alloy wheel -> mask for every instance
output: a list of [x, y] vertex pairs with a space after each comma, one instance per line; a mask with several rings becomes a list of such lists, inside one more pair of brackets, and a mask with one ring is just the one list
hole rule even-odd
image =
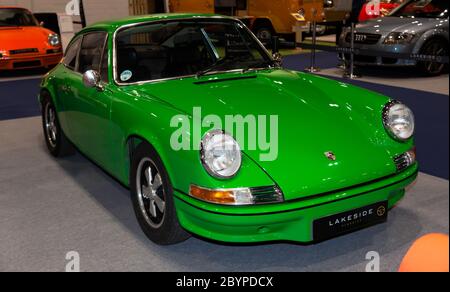
[[57, 143], [57, 137], [58, 131], [56, 121], [56, 114], [55, 110], [51, 104], [47, 102], [45, 109], [45, 116], [44, 114], [45, 120], [45, 127], [47, 139], [50, 144], [52, 147], [56, 147]]
[[[446, 49], [438, 42], [434, 42], [428, 47], [426, 51], [427, 55], [438, 56], [445, 56], [448, 54]], [[442, 72], [445, 66], [445, 64], [436, 62], [425, 62], [425, 67], [428, 73], [431, 74], [438, 74]]]
[[148, 158], [143, 158], [140, 162], [137, 170], [136, 183], [137, 193], [140, 210], [146, 221], [151, 227], [157, 229], [163, 224], [165, 217], [165, 213], [166, 207], [164, 187], [161, 175], [155, 164]]
[[272, 37], [272, 32], [268, 29], [264, 28], [257, 31], [257, 35], [258, 39], [259, 39], [266, 42], [270, 41]]

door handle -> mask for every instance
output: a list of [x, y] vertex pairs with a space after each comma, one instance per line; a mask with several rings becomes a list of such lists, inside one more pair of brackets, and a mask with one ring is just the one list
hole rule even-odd
[[61, 88], [64, 93], [69, 93], [71, 89], [72, 88], [68, 85], [63, 85], [62, 88]]

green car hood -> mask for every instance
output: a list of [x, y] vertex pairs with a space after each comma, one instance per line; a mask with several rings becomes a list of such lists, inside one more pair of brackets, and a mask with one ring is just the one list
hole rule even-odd
[[[284, 70], [267, 70], [262, 72], [245, 74], [239, 73], [218, 75], [159, 82], [128, 87], [162, 100], [185, 113], [192, 114], [194, 107], [201, 107], [203, 117], [212, 113], [223, 118], [226, 115], [277, 115], [279, 127], [278, 148], [278, 158], [273, 161], [260, 161], [260, 154], [265, 152], [257, 150], [243, 150], [243, 152], [262, 168], [282, 190], [287, 200], [300, 198], [351, 186], [394, 174], [396, 170], [392, 156], [405, 150], [405, 145], [396, 142], [388, 136], [382, 124], [381, 115], [383, 106], [388, 102], [388, 98], [356, 87], [308, 74]], [[324, 154], [330, 150], [337, 156], [334, 162]]]

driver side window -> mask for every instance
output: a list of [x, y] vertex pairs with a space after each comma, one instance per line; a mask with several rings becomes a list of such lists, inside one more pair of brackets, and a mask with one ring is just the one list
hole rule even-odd
[[78, 72], [82, 74], [89, 70], [94, 70], [100, 73], [101, 65], [101, 61], [104, 48], [106, 42], [107, 34], [106, 32], [97, 32], [93, 33], [86, 34], [83, 38], [79, 55], [79, 61]]

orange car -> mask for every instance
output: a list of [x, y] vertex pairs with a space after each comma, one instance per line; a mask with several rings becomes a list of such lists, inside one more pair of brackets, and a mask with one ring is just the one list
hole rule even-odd
[[40, 26], [40, 25], [30, 11], [26, 9], [14, 7], [0, 7], [0, 70], [7, 70], [26, 69], [40, 67], [51, 67], [59, 63], [63, 56], [61, 42], [59, 36], [53, 32]]

